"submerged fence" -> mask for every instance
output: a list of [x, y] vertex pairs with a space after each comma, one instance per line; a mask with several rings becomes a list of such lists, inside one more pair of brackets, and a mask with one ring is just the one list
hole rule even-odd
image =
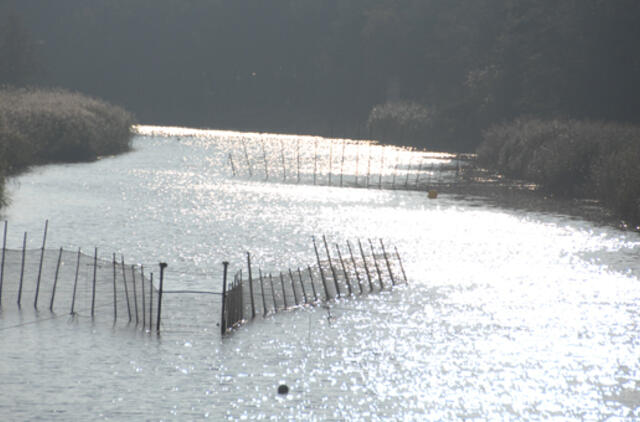
[[474, 155], [420, 152], [410, 149], [376, 144], [370, 141], [338, 140], [322, 139], [323, 143], [316, 139], [311, 147], [308, 141], [292, 143], [287, 145], [281, 140], [277, 142], [267, 142], [263, 139], [248, 142], [243, 138], [237, 147], [242, 149], [228, 153], [227, 159], [233, 176], [243, 176], [254, 179], [318, 185], [388, 189], [425, 189], [465, 182], [466, 171], [474, 159]]
[[220, 331], [224, 334], [231, 329], [260, 315], [266, 315], [298, 307], [323, 303], [342, 297], [358, 296], [381, 291], [408, 282], [398, 249], [389, 250], [382, 239], [329, 244], [324, 234], [320, 241], [313, 236], [312, 241], [316, 259], [314, 263], [273, 273], [252, 265], [251, 255], [247, 253], [246, 272], [239, 270], [227, 284], [229, 262], [224, 262], [223, 288], [221, 293], [193, 291], [163, 291], [164, 274], [167, 264], [159, 263], [159, 280], [154, 285], [154, 273], [145, 273], [143, 266], [126, 264], [123, 255], [111, 254], [111, 259], [101, 259], [95, 247], [92, 254], [85, 254], [81, 250], [47, 249], [46, 244], [48, 222], [46, 223], [41, 248], [27, 249], [27, 233], [23, 236], [22, 249], [9, 249], [6, 245], [8, 223], [5, 221], [0, 256], [0, 308], [5, 315], [11, 307], [18, 310], [28, 307], [40, 311], [47, 310], [54, 314], [67, 313], [73, 316], [112, 321], [148, 330], [160, 331], [163, 294], [178, 293], [193, 293], [222, 294]]
[[358, 240], [352, 244], [349, 240], [341, 247], [335, 242], [331, 247], [323, 234], [321, 243], [312, 238], [316, 259], [316, 263], [309, 265], [272, 273], [263, 272], [258, 266], [257, 275], [251, 261], [251, 254], [247, 253], [247, 270], [244, 278], [242, 269], [236, 273], [231, 281], [227, 284], [227, 275], [228, 263], [224, 262], [224, 274], [222, 304], [221, 329], [222, 334], [239, 325], [260, 315], [266, 315], [297, 307], [326, 302], [340, 297], [357, 296], [381, 291], [399, 284], [407, 284], [407, 279], [397, 247], [388, 251], [382, 239], [375, 242], [369, 239], [365, 242]]
[[22, 249], [9, 249], [6, 245], [8, 225], [5, 221], [0, 260], [0, 307], [4, 310], [14, 307], [32, 307], [36, 310], [48, 310], [54, 313], [68, 313], [74, 316], [104, 319], [112, 319], [114, 324], [118, 322], [132, 324], [143, 329], [159, 329], [161, 316], [163, 271], [166, 264], [160, 264], [160, 272], [159, 289], [154, 286], [154, 273], [145, 274], [143, 266], [126, 264], [123, 255], [111, 254], [111, 260], [99, 258], [97, 247], [88, 255], [79, 250], [75, 251], [66, 251], [62, 248], [56, 249], [46, 249], [47, 221], [40, 249], [27, 249], [27, 233], [24, 233]]

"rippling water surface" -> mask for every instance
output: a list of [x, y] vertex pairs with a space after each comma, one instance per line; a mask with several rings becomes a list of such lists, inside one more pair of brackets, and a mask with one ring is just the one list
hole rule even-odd
[[[217, 325], [220, 309], [218, 296], [167, 295], [161, 336], [89, 319], [2, 305], [0, 351], [0, 413], [16, 419], [228, 419], [409, 420], [567, 420], [632, 420], [640, 417], [640, 236], [567, 216], [497, 208], [479, 198], [442, 195], [431, 201], [424, 191], [384, 190], [375, 186], [414, 180], [426, 157], [408, 151], [319, 138], [167, 129], [142, 127], [130, 153], [89, 163], [39, 167], [10, 183], [12, 202], [5, 215], [9, 222], [8, 246], [19, 248], [24, 230], [34, 234], [30, 245], [38, 248], [44, 219], [49, 219], [48, 245], [123, 253], [128, 262], [140, 262], [149, 267], [160, 261], [168, 261], [167, 288], [220, 290], [223, 259], [239, 270], [249, 250], [260, 267], [272, 272], [315, 262], [310, 236], [324, 234], [336, 242], [371, 237], [396, 245], [403, 257], [410, 285], [360, 298], [353, 298], [256, 319], [222, 340]], [[358, 175], [361, 184], [369, 171], [371, 189], [347, 187]], [[277, 386], [284, 382], [292, 388], [287, 396], [277, 396]]]

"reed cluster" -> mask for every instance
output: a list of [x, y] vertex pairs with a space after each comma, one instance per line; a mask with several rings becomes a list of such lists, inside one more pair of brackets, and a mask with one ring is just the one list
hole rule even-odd
[[494, 169], [509, 177], [528, 180], [539, 184], [548, 192], [567, 197], [590, 198], [597, 199], [634, 225], [640, 225], [640, 127], [624, 124], [579, 120], [544, 120], [533, 118], [521, 118], [512, 122], [494, 126], [484, 132], [483, 141], [477, 151], [479, 165]]
[[124, 152], [130, 148], [134, 118], [130, 113], [121, 108], [91, 97], [58, 89], [7, 88], [0, 90], [0, 206], [7, 202], [4, 193], [4, 177], [15, 174], [33, 165], [58, 162], [92, 161], [101, 156]]
[[431, 138], [434, 130], [434, 121], [436, 117], [434, 110], [415, 102], [399, 101], [389, 102], [375, 106], [370, 113], [367, 122], [367, 127], [370, 132], [370, 136], [390, 144], [400, 144], [405, 145], [414, 143], [419, 139], [426, 139]]

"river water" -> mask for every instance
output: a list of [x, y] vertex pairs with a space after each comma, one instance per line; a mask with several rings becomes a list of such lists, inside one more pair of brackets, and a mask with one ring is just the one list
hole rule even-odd
[[[220, 297], [215, 295], [166, 295], [161, 335], [128, 326], [118, 325], [3, 304], [0, 329], [0, 413], [6, 420], [191, 420], [196, 419], [357, 420], [640, 420], [640, 235], [562, 214], [500, 207], [479, 197], [443, 193], [431, 200], [423, 190], [377, 189], [385, 186], [437, 181], [434, 174], [417, 175], [430, 159], [415, 152], [320, 138], [165, 128], [140, 127], [130, 153], [89, 163], [40, 166], [10, 182], [11, 205], [3, 213], [9, 223], [8, 246], [18, 249], [27, 230], [30, 248], [39, 247], [44, 219], [49, 219], [48, 246], [115, 252], [150, 269], [160, 261], [168, 262], [166, 289], [221, 291], [222, 261], [230, 261], [232, 270], [240, 269], [249, 250], [257, 266], [273, 272], [316, 262], [310, 237], [324, 235], [335, 242], [380, 237], [401, 251], [409, 283], [383, 292], [256, 318], [222, 339], [219, 332]], [[289, 395], [277, 395], [277, 386], [284, 383], [290, 387]], [[365, 184], [368, 172], [370, 189], [347, 185]]]

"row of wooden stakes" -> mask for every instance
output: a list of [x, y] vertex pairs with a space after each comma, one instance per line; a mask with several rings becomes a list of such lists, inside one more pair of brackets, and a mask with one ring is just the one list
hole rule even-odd
[[[293, 270], [280, 271], [276, 277], [258, 268], [258, 278], [254, 278], [254, 274], [251, 261], [251, 254], [247, 251], [247, 278], [243, 279], [242, 270], [236, 272], [232, 281], [227, 283], [228, 262], [224, 263], [222, 300], [221, 331], [223, 335], [233, 328], [261, 314], [265, 315], [297, 307], [325, 302], [338, 298], [369, 293], [407, 282], [406, 274], [398, 250], [394, 246], [394, 253], [389, 255], [382, 239], [378, 239], [380, 249], [376, 251], [372, 240], [368, 238], [369, 254], [366, 253], [361, 240], [357, 240], [357, 249], [355, 254], [351, 242], [346, 242], [348, 255], [344, 255], [338, 244], [334, 244], [335, 254], [332, 256], [327, 238], [323, 234], [322, 241], [326, 258], [321, 257], [315, 237], [312, 238], [316, 260], [315, 264]], [[259, 292], [254, 284], [258, 282]]]

